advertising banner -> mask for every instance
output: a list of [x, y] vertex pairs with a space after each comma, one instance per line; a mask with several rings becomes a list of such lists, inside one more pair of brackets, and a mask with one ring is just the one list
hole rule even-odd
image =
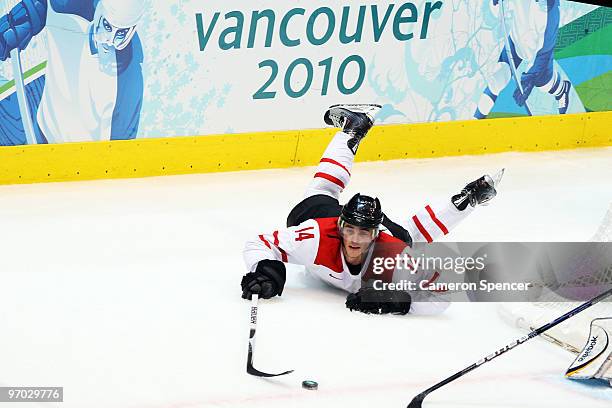
[[574, 113], [611, 110], [610, 83], [612, 64], [612, 9], [562, 0], [454, 0], [395, 2], [261, 0], [256, 3], [232, 0], [166, 2], [159, 0], [0, 0], [0, 145], [132, 139], [321, 128], [324, 108], [333, 103], [378, 103], [384, 107], [377, 115], [378, 124], [393, 124]]

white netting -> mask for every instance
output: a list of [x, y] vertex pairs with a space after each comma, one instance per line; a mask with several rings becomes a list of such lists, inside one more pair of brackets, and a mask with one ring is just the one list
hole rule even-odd
[[[559, 294], [560, 290], [554, 291], [545, 288], [537, 302], [525, 303], [504, 303], [500, 309], [500, 314], [508, 323], [530, 331], [551, 321], [579, 305], [582, 302], [572, 302]], [[608, 298], [560, 324], [546, 332], [543, 336], [549, 340], [573, 352], [578, 353], [586, 342], [589, 332], [590, 323], [593, 319], [603, 317], [612, 317], [612, 301]], [[578, 287], [589, 287], [599, 292], [607, 289], [612, 282], [612, 264], [606, 261], [603, 268], [598, 268], [596, 273], [576, 277], [561, 286], [566, 286], [570, 289]], [[611, 205], [599, 228], [590, 241], [595, 242], [612, 242], [612, 205]], [[598, 251], [608, 259], [609, 253]], [[598, 252], [595, 245], [594, 252]]]

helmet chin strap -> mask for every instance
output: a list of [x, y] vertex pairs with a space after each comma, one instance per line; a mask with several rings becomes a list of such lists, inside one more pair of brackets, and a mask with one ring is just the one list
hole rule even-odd
[[379, 236], [380, 231], [380, 227], [376, 227], [378, 228], [374, 228], [372, 232], [372, 243], [373, 243], [375, 239]]

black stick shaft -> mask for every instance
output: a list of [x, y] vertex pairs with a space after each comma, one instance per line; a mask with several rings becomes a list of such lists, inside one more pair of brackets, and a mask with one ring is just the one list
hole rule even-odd
[[252, 366], [255, 344], [256, 327], [257, 323], [258, 301], [258, 294], [253, 294], [251, 299], [250, 316], [249, 339], [249, 343], [247, 359], [247, 372], [249, 371], [249, 367]]
[[534, 330], [528, 334], [518, 339], [486, 357], [440, 382], [417, 395], [409, 405], [408, 408], [413, 408], [420, 407], [421, 403], [428, 394], [438, 389], [464, 375], [510, 350], [532, 338], [536, 337], [546, 331], [588, 308], [612, 294], [612, 289], [609, 290], [584, 303], [556, 319]]
[[293, 370], [289, 370], [281, 373], [275, 374], [263, 372], [256, 369], [253, 365], [257, 319], [258, 307], [258, 295], [253, 293], [252, 298], [250, 312], [250, 321], [249, 340], [248, 349], [246, 370], [248, 374], [260, 377], [275, 377], [285, 375], [293, 372]]

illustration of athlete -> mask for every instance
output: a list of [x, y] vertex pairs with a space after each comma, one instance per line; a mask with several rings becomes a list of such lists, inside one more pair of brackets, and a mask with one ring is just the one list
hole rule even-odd
[[[505, 44], [501, 52], [496, 69], [492, 76], [487, 79], [487, 86], [481, 96], [473, 118], [480, 119], [486, 118], [493, 107], [498, 96], [505, 87], [511, 82], [513, 75], [523, 60], [533, 61], [532, 65], [520, 76], [520, 84], [514, 92], [513, 96], [518, 106], [524, 106], [534, 87], [538, 88], [554, 97], [557, 101], [559, 114], [565, 114], [568, 108], [571, 85], [570, 80], [563, 80], [554, 66], [553, 53], [558, 33], [560, 17], [559, 0], [512, 1], [506, 0], [493, 0], [493, 5], [499, 7], [500, 19], [505, 39]], [[546, 21], [545, 27], [543, 31], [538, 26], [538, 21]], [[510, 13], [512, 18], [507, 17]]]
[[137, 32], [137, 25], [145, 11], [145, 0], [23, 0], [0, 19], [0, 61], [8, 60], [13, 49], [25, 50], [33, 37], [46, 28], [48, 51], [44, 88], [36, 115], [35, 132], [39, 143], [127, 139], [135, 138], [138, 132], [143, 95], [143, 77], [142, 73], [143, 51]]

